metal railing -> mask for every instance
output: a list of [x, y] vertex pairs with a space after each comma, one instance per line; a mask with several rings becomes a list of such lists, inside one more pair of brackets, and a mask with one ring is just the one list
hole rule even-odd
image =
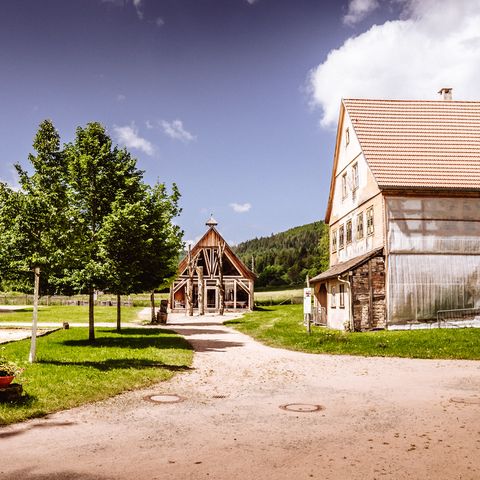
[[441, 328], [442, 326], [455, 327], [462, 327], [475, 326], [476, 322], [480, 327], [480, 308], [466, 308], [462, 309], [441, 310], [437, 311], [437, 319], [438, 327]]

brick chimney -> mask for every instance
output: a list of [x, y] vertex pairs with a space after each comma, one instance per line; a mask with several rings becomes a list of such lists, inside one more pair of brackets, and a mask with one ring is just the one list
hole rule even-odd
[[438, 93], [439, 94], [441, 95], [443, 100], [446, 101], [451, 101], [452, 99], [452, 93], [453, 89], [449, 87], [444, 87], [439, 90]]

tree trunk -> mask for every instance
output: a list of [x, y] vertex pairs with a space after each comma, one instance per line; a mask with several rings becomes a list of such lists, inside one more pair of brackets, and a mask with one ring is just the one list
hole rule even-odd
[[119, 294], [117, 294], [117, 325], [116, 329], [118, 333], [119, 332], [121, 331], [121, 295]]
[[204, 285], [203, 268], [204, 267], [201, 266], [197, 267], [198, 281], [198, 305], [199, 315], [203, 315], [205, 314], [204, 305]]
[[94, 319], [94, 292], [92, 287], [90, 287], [89, 290], [89, 339], [90, 343], [95, 341]]
[[156, 321], [155, 304], [155, 300], [154, 291], [152, 291], [150, 296], [151, 306], [151, 323], [155, 323]]
[[187, 281], [187, 289], [188, 309], [188, 314], [189, 316], [193, 316], [193, 306], [194, 308], [193, 301], [193, 278], [189, 278]]
[[38, 312], [39, 289], [40, 275], [40, 268], [35, 266], [34, 271], [34, 294], [33, 307], [32, 326], [31, 345], [29, 357], [29, 362], [34, 364], [36, 357], [36, 342], [37, 334]]
[[187, 311], [189, 316], [193, 316], [193, 288], [194, 276], [198, 259], [199, 257], [199, 252], [193, 258], [191, 252], [191, 247], [189, 244], [188, 257], [188, 261], [187, 265], [188, 276], [186, 293], [187, 307]]

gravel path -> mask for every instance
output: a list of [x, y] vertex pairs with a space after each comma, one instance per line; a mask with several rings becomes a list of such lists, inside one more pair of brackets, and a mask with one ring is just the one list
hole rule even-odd
[[[62, 479], [90, 480], [99, 479], [310, 479], [410, 479], [457, 479], [472, 480], [480, 478], [480, 363], [467, 361], [441, 361], [313, 355], [265, 347], [246, 336], [221, 325], [221, 318], [210, 316], [188, 318], [170, 314], [168, 326], [186, 337], [197, 351], [191, 372], [177, 375], [173, 380], [141, 391], [129, 392], [105, 401], [59, 413], [46, 418], [0, 429], [1, 480]], [[324, 409], [313, 412], [293, 412], [278, 407], [292, 403], [321, 405]], [[153, 403], [143, 399], [149, 395], [170, 395], [180, 396], [184, 400], [176, 403]]]

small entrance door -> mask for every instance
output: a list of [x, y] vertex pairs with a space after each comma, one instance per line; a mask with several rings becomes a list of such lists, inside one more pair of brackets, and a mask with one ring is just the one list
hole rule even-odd
[[217, 290], [215, 287], [211, 288], [207, 287], [206, 292], [206, 297], [207, 309], [217, 309]]

